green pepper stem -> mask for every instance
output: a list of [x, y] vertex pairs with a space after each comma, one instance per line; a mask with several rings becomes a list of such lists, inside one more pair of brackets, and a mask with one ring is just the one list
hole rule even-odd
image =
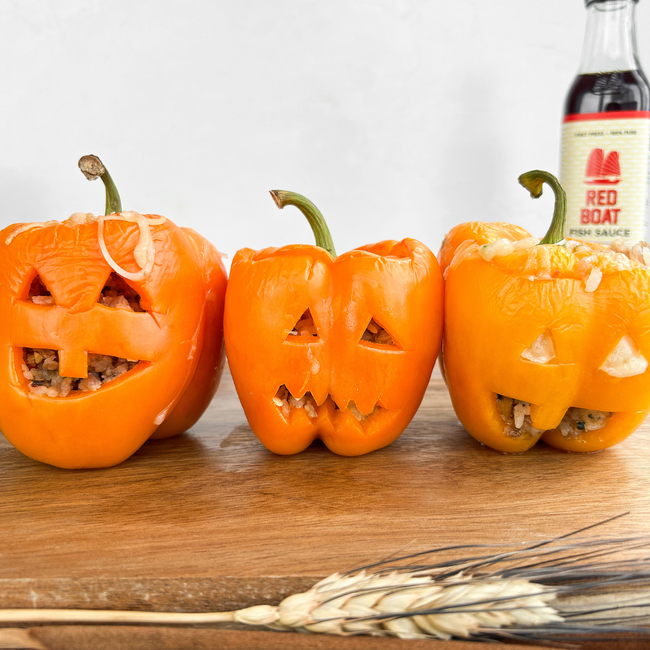
[[98, 157], [93, 155], [85, 155], [79, 161], [79, 167], [88, 180], [95, 180], [100, 177], [105, 185], [106, 193], [106, 198], [105, 215], [116, 213], [120, 213], [122, 209], [120, 196], [113, 180], [108, 171]]
[[336, 257], [335, 249], [329, 229], [323, 216], [316, 206], [307, 198], [297, 193], [280, 190], [271, 190], [270, 193], [274, 200], [277, 206], [281, 209], [288, 205], [294, 205], [305, 215], [314, 234], [316, 245], [326, 250], [334, 257]]
[[548, 172], [539, 170], [535, 170], [523, 174], [518, 178], [519, 183], [529, 191], [532, 198], [538, 198], [542, 195], [543, 185], [546, 182], [552, 189], [555, 195], [555, 203], [552, 221], [550, 226], [546, 234], [539, 244], [556, 244], [564, 239], [564, 231], [567, 207], [566, 198], [566, 194], [559, 182], [557, 178]]

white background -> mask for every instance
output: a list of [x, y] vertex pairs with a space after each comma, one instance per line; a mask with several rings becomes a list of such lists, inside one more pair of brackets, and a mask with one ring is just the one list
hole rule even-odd
[[[102, 158], [119, 186], [125, 209], [162, 214], [207, 236], [230, 260], [238, 247], [258, 248], [313, 241], [308, 226], [293, 208], [278, 212], [266, 190], [289, 189], [310, 196], [328, 219], [338, 252], [385, 238], [418, 237], [437, 252], [444, 233], [457, 222], [476, 219], [513, 221], [542, 236], [552, 209], [552, 192], [535, 203], [517, 183], [518, 174], [536, 167], [558, 173], [560, 129], [565, 94], [578, 68], [585, 21], [583, 0], [58, 0], [0, 0], [0, 228], [15, 222], [66, 218], [75, 211], [103, 212], [103, 186], [85, 180], [75, 165], [82, 154], [95, 153]], [[650, 1], [637, 5], [637, 32], [641, 62], [650, 73]]]

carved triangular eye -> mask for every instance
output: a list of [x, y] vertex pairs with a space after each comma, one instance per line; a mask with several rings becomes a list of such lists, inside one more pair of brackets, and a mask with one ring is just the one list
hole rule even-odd
[[39, 275], [36, 275], [31, 284], [29, 290], [28, 299], [35, 304], [42, 305], [54, 305], [55, 303], [54, 298]]
[[373, 318], [372, 318], [368, 324], [360, 340], [380, 345], [390, 346], [395, 348], [399, 347], [389, 332]]
[[629, 377], [639, 375], [644, 373], [648, 366], [648, 362], [639, 351], [630, 335], [624, 335], [617, 345], [612, 351], [600, 369], [612, 377], [621, 378]]
[[108, 307], [137, 312], [145, 312], [140, 303], [140, 297], [136, 290], [132, 287], [119, 275], [113, 272], [107, 280], [101, 292], [98, 302], [103, 305]]
[[548, 330], [538, 336], [533, 342], [521, 355], [522, 358], [535, 363], [545, 364], [552, 360], [555, 356], [555, 350], [552, 338]]
[[314, 321], [309, 309], [306, 309], [289, 333], [289, 337], [303, 337], [318, 338], [318, 333], [314, 323]]

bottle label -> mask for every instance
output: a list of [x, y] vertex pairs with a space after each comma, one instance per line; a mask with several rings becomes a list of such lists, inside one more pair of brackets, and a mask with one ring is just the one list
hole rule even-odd
[[561, 166], [561, 183], [567, 195], [567, 216], [565, 230], [566, 237], [606, 243], [620, 237], [637, 241], [645, 239], [648, 213], [648, 195], [650, 143], [650, 111], [625, 111], [575, 115], [566, 116], [563, 124]]

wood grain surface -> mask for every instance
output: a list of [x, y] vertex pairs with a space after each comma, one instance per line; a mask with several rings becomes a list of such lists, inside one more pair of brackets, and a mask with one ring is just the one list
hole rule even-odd
[[[0, 629], [0, 649], [9, 648], [13, 650], [233, 650], [486, 650], [495, 646], [481, 643], [454, 641], [404, 640], [362, 637], [344, 638], [321, 635], [285, 634], [274, 632], [248, 632], [225, 630], [198, 629], [148, 628], [124, 626], [101, 627], [93, 626], [44, 626], [27, 629]], [[508, 645], [508, 650], [543, 650], [538, 646]], [[626, 645], [619, 650], [643, 650], [643, 646], [632, 646]]]
[[122, 465], [107, 470], [65, 471], [24, 458], [0, 435], [0, 607], [81, 607], [170, 611], [202, 611], [237, 608], [260, 603], [275, 603], [289, 593], [303, 590], [322, 576], [384, 558], [407, 547], [409, 552], [454, 544], [517, 542], [557, 536], [629, 510], [630, 514], [602, 528], [602, 534], [650, 534], [649, 425], [645, 425], [620, 446], [594, 455], [563, 454], [541, 444], [524, 455], [504, 456], [482, 446], [466, 434], [455, 417], [441, 377], [436, 370], [419, 413], [404, 434], [392, 446], [359, 458], [336, 457], [320, 443], [293, 457], [277, 457], [263, 448], [249, 429], [228, 373], [208, 412], [192, 431], [175, 439], [150, 442]]

